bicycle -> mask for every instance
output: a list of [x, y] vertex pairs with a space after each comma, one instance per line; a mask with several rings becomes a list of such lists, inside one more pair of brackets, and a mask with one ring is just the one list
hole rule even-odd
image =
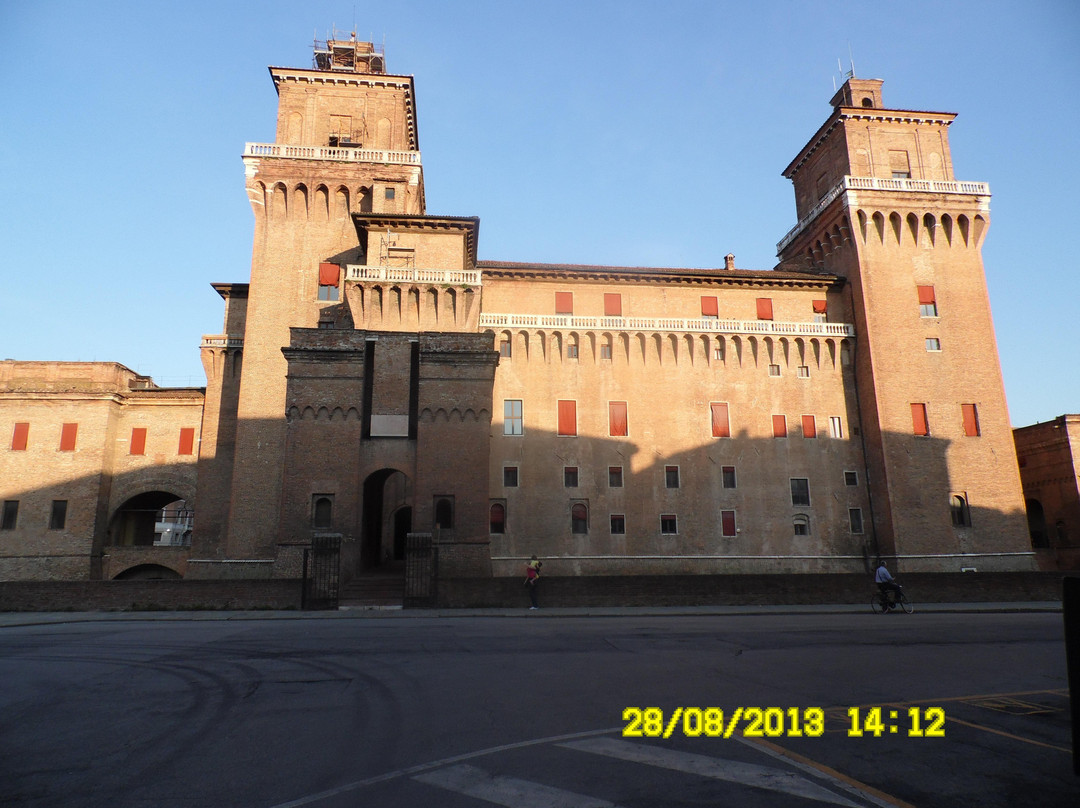
[[883, 614], [894, 610], [901, 607], [906, 614], [911, 614], [913, 611], [913, 605], [901, 588], [895, 591], [891, 590], [886, 592], [878, 591], [874, 593], [871, 602], [872, 611], [877, 614]]

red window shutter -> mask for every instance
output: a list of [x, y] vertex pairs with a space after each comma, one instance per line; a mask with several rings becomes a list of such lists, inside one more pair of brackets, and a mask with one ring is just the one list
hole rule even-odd
[[14, 425], [14, 429], [11, 447], [13, 451], [25, 451], [28, 443], [28, 438], [29, 422], [19, 422]]
[[965, 436], [974, 437], [980, 435], [976, 405], [974, 404], [962, 404], [963, 423]]
[[331, 263], [320, 263], [319, 268], [319, 286], [337, 286], [339, 283], [339, 265]]
[[179, 455], [192, 455], [194, 444], [194, 428], [181, 428], [180, 433], [178, 452]]
[[772, 418], [774, 438], [782, 438], [787, 437], [786, 417], [783, 415], [773, 415]]
[[701, 296], [701, 309], [703, 317], [710, 317], [708, 316], [718, 317], [718, 299], [714, 296]]
[[813, 308], [813, 312], [816, 314], [827, 314], [827, 300], [812, 300]]
[[145, 448], [147, 429], [137, 427], [132, 429], [129, 451], [129, 455], [141, 455], [145, 454]]
[[736, 535], [735, 511], [731, 510], [724, 510], [722, 513], [722, 535], [726, 537], [732, 537]]
[[627, 417], [627, 402], [613, 401], [609, 403], [609, 434], [612, 436], [628, 436]]
[[555, 314], [560, 315], [573, 316], [573, 292], [555, 292]]
[[802, 429], [804, 438], [816, 438], [817, 436], [815, 415], [802, 415]]
[[604, 314], [608, 317], [622, 317], [621, 294], [613, 293], [604, 293]]
[[74, 451], [76, 446], [78, 423], [67, 423], [62, 425], [61, 439], [60, 444], [60, 451]]
[[771, 298], [757, 298], [757, 318], [760, 320], [773, 320], [773, 315], [772, 302]]
[[712, 429], [712, 433], [713, 437], [731, 437], [730, 433], [729, 412], [727, 403], [711, 403]]
[[576, 401], [570, 400], [558, 400], [558, 435], [563, 436], [577, 436], [576, 417]]
[[923, 436], [929, 435], [926, 406], [924, 403], [911, 403], [911, 409], [913, 428], [913, 434]]
[[925, 305], [936, 303], [934, 286], [917, 286], [919, 305]]

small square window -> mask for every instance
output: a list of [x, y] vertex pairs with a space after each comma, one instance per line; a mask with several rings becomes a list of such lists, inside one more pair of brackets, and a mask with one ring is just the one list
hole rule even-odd
[[670, 489], [676, 489], [680, 487], [680, 475], [678, 466], [665, 466], [665, 479], [666, 487]]
[[790, 478], [791, 496], [791, 502], [793, 506], [810, 506], [810, 495], [808, 478]]
[[503, 468], [503, 487], [518, 487], [519, 483], [519, 469], [515, 466], [507, 466]]
[[793, 529], [794, 535], [801, 536], [811, 535], [810, 534], [809, 518], [803, 515], [799, 515], [793, 518]]
[[564, 487], [570, 488], [574, 488], [578, 487], [578, 467], [564, 467]]
[[320, 320], [318, 323], [318, 328], [326, 330], [327, 329], [334, 329], [334, 322], [329, 320]]
[[858, 475], [856, 471], [844, 471], [844, 482], [846, 486], [858, 486]]
[[661, 522], [661, 534], [677, 534], [677, 517], [673, 514], [665, 514], [660, 516]]
[[612, 360], [612, 346], [608, 343], [603, 343], [600, 348], [600, 358], [604, 360]]
[[941, 350], [940, 338], [925, 338], [925, 347], [927, 352], [940, 352]]
[[396, 188], [389, 187], [384, 189], [384, 196], [385, 200], [394, 200], [396, 196]]
[[66, 516], [68, 500], [53, 500], [51, 504], [51, 509], [49, 527], [50, 530], [64, 530], [66, 523]]
[[318, 300], [323, 301], [339, 301], [339, 286], [321, 285], [318, 288]]
[[612, 514], [610, 517], [610, 534], [625, 534], [625, 517], [621, 514]]
[[566, 354], [567, 358], [571, 359], [575, 359], [579, 358], [579, 352], [578, 345], [575, 341], [567, 344], [566, 349]]
[[925, 318], [938, 317], [936, 302], [932, 301], [930, 303], [924, 304], [920, 304], [920, 316]]
[[722, 487], [726, 489], [734, 489], [737, 487], [736, 472], [735, 466], [722, 466]]
[[779, 364], [770, 364], [768, 367], [769, 376], [774, 377], [781, 377], [781, 369]]
[[810, 377], [809, 366], [798, 366], [797, 373], [798, 378], [807, 379]]
[[501, 339], [499, 349], [501, 359], [502, 358], [511, 358], [511, 343], [509, 339]]
[[620, 466], [613, 466], [608, 468], [608, 483], [610, 488], [619, 488], [623, 487], [623, 468]]

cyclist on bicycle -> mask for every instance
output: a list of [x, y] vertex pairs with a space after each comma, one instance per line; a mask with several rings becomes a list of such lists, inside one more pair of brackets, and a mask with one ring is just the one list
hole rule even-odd
[[[885, 560], [880, 560], [875, 575], [875, 580], [881, 593], [883, 601], [887, 609], [895, 608], [901, 592], [901, 587], [897, 584], [888, 570]], [[891, 590], [894, 594], [890, 600], [889, 594]]]

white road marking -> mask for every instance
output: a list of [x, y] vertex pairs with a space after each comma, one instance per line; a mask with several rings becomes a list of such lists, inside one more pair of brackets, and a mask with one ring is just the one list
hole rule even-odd
[[492, 775], [482, 769], [466, 764], [461, 764], [414, 776], [413, 780], [511, 808], [619, 808], [614, 804], [602, 799], [567, 791], [542, 784], [500, 775]]
[[856, 808], [857, 804], [790, 771], [747, 763], [674, 750], [662, 747], [641, 745], [615, 739], [602, 737], [559, 743], [562, 747], [726, 781], [803, 797], [808, 799]]

